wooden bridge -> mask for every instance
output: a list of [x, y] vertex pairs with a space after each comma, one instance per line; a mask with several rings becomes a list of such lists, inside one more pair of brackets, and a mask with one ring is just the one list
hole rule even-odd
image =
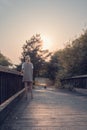
[[[5, 99], [9, 96], [5, 97], [6, 92], [2, 91], [0, 91], [0, 94], [5, 94], [3, 95], [5, 96], [1, 97], [0, 114], [0, 130], [87, 130], [87, 92], [86, 88], [82, 91], [81, 89], [76, 89], [76, 91], [71, 91], [73, 92], [63, 89], [59, 89], [57, 90], [49, 88], [45, 89], [42, 87], [35, 86], [35, 89], [33, 89], [34, 97], [35, 98], [31, 100], [30, 98], [27, 100], [25, 99], [24, 94], [24, 89], [22, 84], [21, 84], [21, 80], [22, 76], [17, 73], [14, 74], [6, 71], [5, 70], [3, 74], [1, 70], [0, 76], [1, 80], [0, 81], [1, 84], [0, 85], [8, 86], [8, 83], [11, 87], [11, 85], [15, 86], [13, 82], [13, 84], [10, 84], [8, 82], [10, 74], [14, 75], [15, 79], [16, 77], [17, 74], [17, 79], [15, 80], [16, 84], [17, 85], [18, 85], [20, 89], [19, 88], [17, 92], [15, 88], [15, 93], [7, 99]], [[6, 84], [2, 83], [2, 76], [4, 81], [6, 80]], [[3, 89], [3, 90], [7, 91], [7, 87]], [[4, 79], [8, 76], [8, 80]], [[14, 81], [14, 78], [12, 78], [13, 79]], [[19, 77], [19, 82], [18, 80]], [[11, 88], [9, 89], [12, 90]]]

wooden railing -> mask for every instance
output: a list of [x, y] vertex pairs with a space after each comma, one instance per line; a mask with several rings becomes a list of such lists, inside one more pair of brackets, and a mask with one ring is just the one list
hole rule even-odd
[[87, 88], [87, 75], [78, 75], [80, 76], [75, 76], [67, 78], [61, 80], [62, 86], [67, 86], [67, 85], [71, 87], [72, 88]]
[[12, 70], [2, 66], [0, 66], [0, 104], [1, 104], [11, 97], [12, 96], [18, 92], [23, 89], [22, 76], [21, 74], [20, 76], [20, 73], [14, 70]]

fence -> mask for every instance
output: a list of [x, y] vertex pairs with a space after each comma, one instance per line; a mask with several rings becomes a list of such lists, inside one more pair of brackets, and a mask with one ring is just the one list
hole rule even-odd
[[61, 80], [62, 86], [68, 85], [71, 86], [78, 88], [87, 88], [87, 75], [81, 75], [79, 76], [75, 76], [68, 78], [63, 79]]
[[2, 66], [0, 66], [0, 104], [1, 104], [12, 96], [18, 92], [23, 89], [22, 77], [23, 76], [19, 74], [19, 72], [12, 70]]

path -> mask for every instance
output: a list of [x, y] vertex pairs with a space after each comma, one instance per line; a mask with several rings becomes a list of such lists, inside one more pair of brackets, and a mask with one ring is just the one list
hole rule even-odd
[[29, 100], [27, 101], [23, 98], [15, 107], [13, 111], [11, 112], [9, 116], [5, 121], [0, 130], [87, 130], [87, 96], [85, 96], [78, 94], [72, 94], [74, 93], [60, 91], [60, 90], [56, 92], [48, 89], [35, 89], [34, 92], [34, 99], [30, 101]]

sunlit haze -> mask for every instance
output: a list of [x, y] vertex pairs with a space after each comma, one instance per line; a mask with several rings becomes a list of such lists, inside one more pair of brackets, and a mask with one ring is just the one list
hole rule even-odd
[[51, 50], [52, 52], [52, 46], [53, 42], [51, 38], [49, 36], [41, 35], [41, 38], [43, 42], [42, 47], [44, 50], [47, 49]]
[[1, 53], [8, 57], [12, 62], [14, 64], [19, 64], [20, 62], [20, 58], [22, 51], [22, 47], [25, 43], [27, 39], [28, 41], [32, 36], [40, 33], [44, 42], [43, 45], [43, 49], [49, 49], [49, 51], [54, 51], [63, 48], [65, 43], [77, 37], [81, 34], [83, 29], [87, 27], [87, 0], [0, 0], [0, 49]]

